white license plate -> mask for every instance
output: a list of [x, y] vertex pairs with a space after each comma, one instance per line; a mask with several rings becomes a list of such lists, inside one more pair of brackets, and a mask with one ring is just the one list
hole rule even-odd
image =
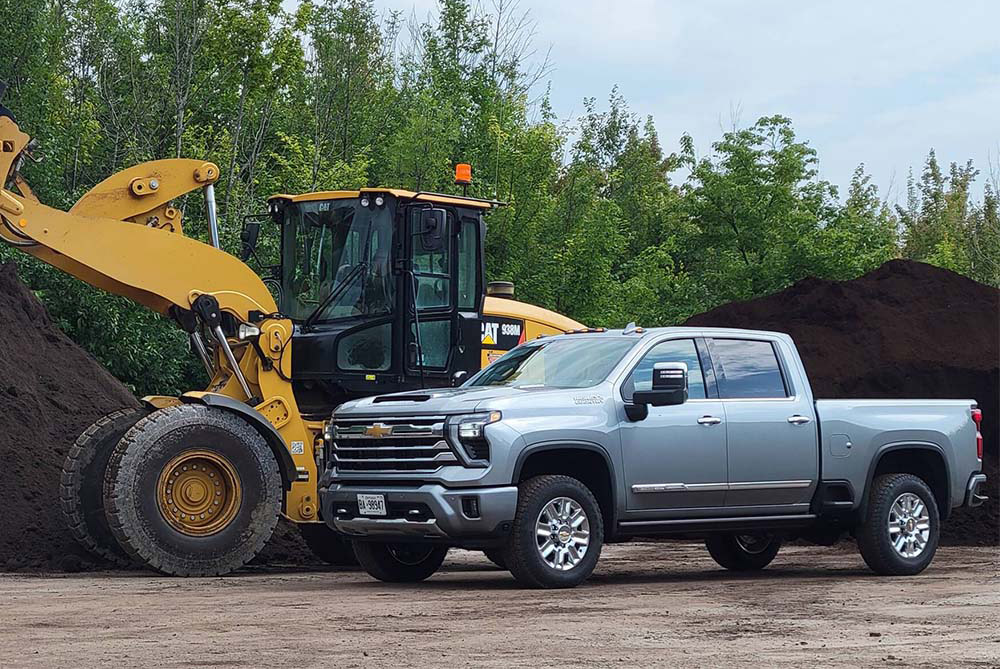
[[371, 516], [387, 516], [385, 499], [384, 495], [378, 494], [357, 494], [357, 501], [360, 515]]

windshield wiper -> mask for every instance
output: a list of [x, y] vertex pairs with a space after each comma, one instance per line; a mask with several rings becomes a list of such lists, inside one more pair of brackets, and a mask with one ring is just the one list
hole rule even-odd
[[361, 261], [353, 267], [345, 277], [317, 307], [307, 318], [302, 325], [303, 329], [308, 329], [318, 320], [321, 313], [352, 284], [359, 274], [366, 270], [368, 265], [366, 261]]

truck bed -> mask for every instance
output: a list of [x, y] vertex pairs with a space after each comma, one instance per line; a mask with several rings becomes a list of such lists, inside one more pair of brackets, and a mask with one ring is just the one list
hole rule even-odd
[[968, 472], [981, 470], [981, 464], [976, 451], [976, 429], [971, 417], [971, 409], [977, 406], [975, 400], [868, 399], [835, 399], [815, 401], [820, 428], [821, 454], [821, 479], [825, 481], [869, 481], [873, 472], [869, 470], [882, 453], [890, 451], [897, 445], [923, 445], [928, 451], [940, 454], [945, 468], [943, 475], [948, 482], [950, 506], [957, 506], [963, 503]]

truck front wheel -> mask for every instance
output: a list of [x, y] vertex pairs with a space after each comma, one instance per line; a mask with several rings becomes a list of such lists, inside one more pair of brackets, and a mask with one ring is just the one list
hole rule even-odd
[[706, 541], [706, 546], [711, 556], [718, 564], [726, 569], [736, 571], [750, 571], [763, 569], [774, 559], [781, 546], [781, 540], [769, 534], [721, 534], [710, 536]]
[[540, 475], [519, 484], [517, 509], [509, 542], [504, 557], [504, 562], [517, 581], [526, 586], [536, 588], [567, 588], [576, 586], [588, 578], [596, 566], [603, 546], [603, 522], [599, 504], [590, 490], [577, 479], [562, 475]]
[[448, 547], [431, 544], [399, 542], [382, 542], [354, 541], [354, 552], [360, 565], [373, 577], [384, 582], [394, 583], [417, 582], [425, 580], [439, 569], [448, 551]]
[[874, 479], [864, 519], [857, 532], [857, 543], [862, 557], [873, 571], [881, 575], [914, 575], [923, 571], [933, 559], [939, 541], [939, 514], [932, 492], [923, 480], [911, 474], [898, 473], [882, 475]]

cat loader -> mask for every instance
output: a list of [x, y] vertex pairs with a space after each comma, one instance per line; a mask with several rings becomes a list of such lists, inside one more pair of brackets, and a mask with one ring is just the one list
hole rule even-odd
[[[299, 526], [308, 546], [333, 565], [351, 562], [351, 545], [327, 528], [319, 516], [317, 482], [326, 465], [324, 430], [336, 405], [348, 399], [414, 389], [453, 386], [523, 340], [583, 327], [569, 318], [512, 299], [510, 284], [487, 286], [484, 265], [484, 214], [499, 203], [470, 197], [382, 188], [273, 195], [267, 202], [267, 214], [244, 222], [239, 257], [221, 249], [213, 187], [221, 175], [215, 163], [176, 158], [146, 162], [106, 178], [65, 212], [45, 205], [35, 195], [19, 170], [36, 146], [5, 107], [0, 107], [0, 240], [83, 281], [157, 311], [185, 331], [210, 380], [205, 388], [180, 395], [143, 397], [140, 408], [124, 408], [95, 422], [71, 446], [62, 475], [60, 503], [74, 536], [94, 554], [123, 565], [137, 563], [169, 575], [201, 576], [226, 574], [249, 562], [268, 541], [281, 515]], [[204, 197], [209, 243], [187, 236], [179, 198], [200, 189]], [[274, 232], [278, 262], [257, 273], [248, 264], [264, 228]], [[457, 183], [469, 183], [468, 166], [459, 165]], [[108, 330], [108, 337], [141, 336]]]

